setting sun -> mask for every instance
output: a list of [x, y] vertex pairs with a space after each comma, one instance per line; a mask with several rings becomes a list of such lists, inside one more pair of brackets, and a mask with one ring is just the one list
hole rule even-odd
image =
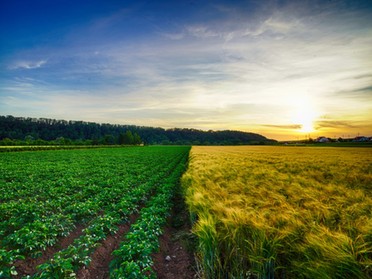
[[292, 123], [295, 125], [299, 125], [299, 131], [303, 133], [307, 133], [315, 131], [314, 130], [314, 123], [316, 119], [318, 114], [315, 109], [314, 109], [311, 101], [307, 99], [304, 99], [297, 103], [296, 104], [296, 108], [293, 113], [292, 116]]
[[305, 133], [312, 132], [314, 129], [314, 122], [315, 116], [314, 118], [314, 113], [310, 111], [305, 111], [300, 114], [298, 118], [298, 122], [301, 126], [301, 127], [300, 131]]
[[123, 125], [150, 126], [166, 129], [181, 128], [206, 130], [234, 130], [261, 134], [272, 139], [285, 141], [314, 136], [341, 137], [372, 136], [372, 88], [371, 83], [372, 55], [372, 2], [358, 0], [316, 1], [273, 0], [261, 1], [250, 0], [180, 1], [136, 1], [73, 1], [74, 5], [66, 5], [65, 1], [52, 1], [38, 0], [39, 6], [32, 1], [1, 1], [0, 92], [0, 116], [7, 116], [56, 119]]
[[307, 132], [312, 132], [313, 130], [313, 122], [311, 120], [307, 120], [307, 121], [302, 123], [301, 126], [302, 126], [301, 131], [302, 132], [309, 133]]

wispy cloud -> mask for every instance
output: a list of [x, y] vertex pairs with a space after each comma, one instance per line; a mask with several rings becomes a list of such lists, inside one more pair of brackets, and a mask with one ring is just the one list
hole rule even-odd
[[215, 37], [219, 36], [219, 33], [212, 30], [206, 26], [204, 25], [193, 25], [186, 27], [186, 29], [190, 35], [200, 38], [206, 38]]
[[47, 60], [29, 61], [25, 60], [23, 61], [17, 61], [13, 63], [13, 64], [9, 66], [9, 69], [13, 70], [18, 69], [36, 69], [41, 67], [47, 63]]
[[372, 91], [372, 85], [369, 86], [360, 88], [354, 90], [354, 92], [370, 93], [371, 95]]
[[274, 125], [268, 124], [264, 124], [260, 126], [262, 126], [272, 128], [284, 129], [291, 130], [297, 130], [302, 128], [302, 125], [298, 124], [282, 125]]
[[166, 38], [173, 40], [180, 40], [184, 38], [185, 36], [185, 34], [181, 32], [177, 33], [171, 33], [163, 32], [159, 32], [160, 35], [165, 37]]
[[[329, 129], [357, 129], [356, 121], [364, 121], [371, 116], [372, 105], [371, 101], [372, 37], [372, 21], [363, 13], [354, 14], [346, 9], [338, 9], [337, 5], [319, 7], [311, 2], [301, 6], [291, 2], [279, 5], [277, 1], [267, 1], [268, 5], [258, 4], [237, 7], [231, 4], [215, 5], [210, 8], [218, 12], [215, 16], [197, 17], [168, 28], [164, 25], [159, 28], [146, 21], [143, 28], [137, 32], [128, 29], [128, 22], [137, 22], [141, 17], [130, 18], [134, 10], [124, 9], [94, 20], [66, 35], [60, 46], [39, 47], [9, 58], [11, 67], [6, 70], [8, 75], [15, 75], [9, 79], [5, 74], [2, 78], [2, 95], [5, 99], [7, 112], [26, 110], [32, 105], [34, 111], [47, 107], [51, 108], [50, 118], [55, 111], [61, 119], [64, 114], [75, 119], [121, 123], [128, 123], [169, 127], [193, 127], [206, 129], [235, 128], [274, 134], [301, 130], [302, 124], [292, 117], [301, 110], [313, 116], [316, 128], [322, 131]], [[37, 95], [36, 102], [24, 101], [18, 95], [22, 90]], [[322, 119], [317, 116], [329, 114], [333, 119]]]
[[361, 123], [360, 122], [358, 126], [358, 122], [345, 120], [344, 121], [340, 120], [322, 120], [316, 122], [316, 127], [317, 129], [328, 128], [339, 128], [343, 129], [347, 128], [347, 129], [351, 128], [355, 128], [361, 125]]

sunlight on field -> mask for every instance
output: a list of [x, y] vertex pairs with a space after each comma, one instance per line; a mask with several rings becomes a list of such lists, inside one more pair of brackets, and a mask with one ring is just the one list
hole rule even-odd
[[372, 149], [364, 148], [261, 147], [192, 147], [189, 170], [183, 177], [183, 184], [186, 189], [186, 199], [195, 222], [194, 231], [199, 237], [199, 257], [206, 278], [225, 278], [226, 274], [240, 278], [248, 278], [253, 275], [263, 278], [283, 277], [290, 278], [367, 278], [372, 275], [372, 213]]

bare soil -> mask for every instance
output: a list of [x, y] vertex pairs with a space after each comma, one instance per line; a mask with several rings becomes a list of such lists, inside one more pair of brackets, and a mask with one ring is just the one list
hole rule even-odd
[[159, 279], [187, 279], [196, 278], [195, 262], [194, 261], [193, 253], [189, 251], [189, 249], [182, 238], [182, 236], [178, 230], [171, 227], [172, 226], [167, 226], [164, 231], [164, 234], [160, 238], [160, 251], [153, 255], [154, 265], [153, 269], [156, 272]]
[[194, 255], [196, 240], [195, 236], [191, 232], [191, 227], [189, 215], [181, 193], [176, 193], [173, 202], [174, 205], [171, 216], [168, 220], [167, 225], [164, 229], [163, 235], [159, 237], [160, 245], [160, 252], [153, 254], [154, 265], [153, 270], [156, 272], [159, 279], [188, 279], [197, 278], [197, 273]]
[[109, 278], [109, 264], [113, 259], [112, 252], [119, 248], [120, 243], [123, 239], [123, 237], [129, 230], [132, 223], [139, 217], [138, 213], [130, 215], [130, 222], [123, 224], [119, 225], [119, 228], [116, 234], [108, 236], [95, 251], [91, 257], [92, 259], [88, 267], [82, 267], [77, 273], [77, 279], [104, 279]]

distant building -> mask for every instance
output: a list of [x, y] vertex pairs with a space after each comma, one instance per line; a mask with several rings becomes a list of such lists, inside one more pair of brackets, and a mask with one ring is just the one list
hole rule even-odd
[[323, 136], [319, 137], [315, 140], [315, 142], [322, 143], [330, 142], [330, 139]]
[[351, 141], [356, 142], [365, 142], [370, 141], [370, 138], [363, 136], [360, 136], [356, 137]]

